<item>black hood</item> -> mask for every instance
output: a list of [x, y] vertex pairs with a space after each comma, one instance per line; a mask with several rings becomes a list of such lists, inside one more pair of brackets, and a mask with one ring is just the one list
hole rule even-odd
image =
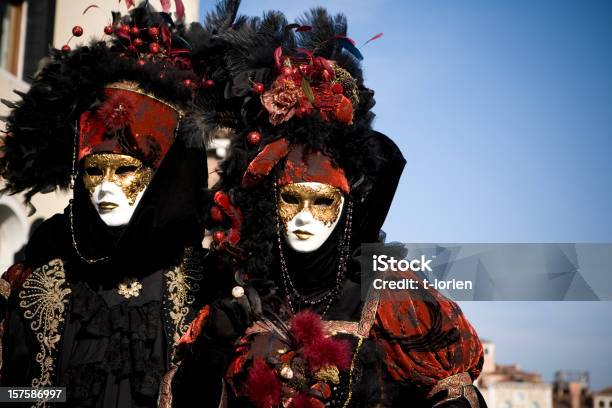
[[[26, 260], [34, 266], [56, 257], [66, 258], [88, 269], [100, 267], [107, 271], [116, 271], [118, 277], [125, 276], [127, 267], [131, 276], [143, 275], [165, 266], [169, 266], [179, 260], [186, 245], [200, 247], [203, 238], [205, 218], [208, 208], [206, 191], [207, 183], [207, 160], [205, 151], [174, 143], [146, 190], [127, 226], [120, 228], [110, 228], [105, 225], [95, 210], [87, 192], [79, 180], [75, 186], [72, 210], [69, 205], [64, 212], [44, 222], [34, 234], [26, 249]], [[73, 244], [73, 234], [79, 251], [83, 258], [109, 258], [109, 260], [90, 265], [78, 256]]]

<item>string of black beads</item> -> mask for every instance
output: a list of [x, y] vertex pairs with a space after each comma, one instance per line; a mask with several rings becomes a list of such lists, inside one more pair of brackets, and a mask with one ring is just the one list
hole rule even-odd
[[[295, 302], [312, 306], [325, 304], [321, 316], [325, 315], [341, 291], [343, 281], [347, 271], [350, 252], [350, 244], [352, 236], [352, 226], [353, 204], [349, 197], [346, 200], [346, 215], [342, 237], [339, 244], [339, 258], [335, 282], [334, 286], [321, 295], [310, 297], [301, 294], [296, 288], [290, 276], [283, 248], [283, 240], [281, 232], [280, 218], [277, 208], [276, 217], [276, 221], [277, 243], [278, 247], [282, 281], [285, 292], [287, 296], [287, 302], [292, 314], [296, 314]], [[278, 203], [278, 192], [275, 184], [275, 196]]]

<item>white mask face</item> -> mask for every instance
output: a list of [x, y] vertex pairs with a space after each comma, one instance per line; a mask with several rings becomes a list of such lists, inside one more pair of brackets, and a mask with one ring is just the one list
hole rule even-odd
[[152, 169], [146, 166], [139, 160], [131, 156], [109, 153], [89, 155], [85, 158], [83, 179], [85, 187], [89, 192], [91, 200], [96, 210], [105, 224], [112, 227], [123, 226], [128, 224], [152, 177]]
[[330, 185], [316, 182], [305, 182], [285, 185], [281, 187], [277, 203], [279, 216], [284, 227], [284, 236], [289, 246], [297, 252], [306, 253], [317, 250], [326, 241], [338, 224], [344, 204], [344, 197], [340, 190]]

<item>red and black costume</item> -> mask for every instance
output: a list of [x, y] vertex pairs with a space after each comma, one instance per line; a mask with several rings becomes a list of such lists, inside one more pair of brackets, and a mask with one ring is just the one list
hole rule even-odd
[[[201, 120], [210, 103], [212, 61], [220, 56], [213, 53], [202, 54], [201, 49], [208, 49], [206, 32], [223, 27], [226, 16], [221, 13], [209, 19], [210, 27], [193, 26], [190, 32], [167, 13], [157, 12], [145, 3], [124, 16], [115, 13], [103, 39], [74, 49], [53, 50], [49, 59], [19, 102], [12, 104], [0, 160], [0, 172], [10, 193], [24, 192], [28, 204], [32, 195], [74, 186], [74, 196], [64, 213], [53, 216], [37, 229], [27, 245], [24, 260], [11, 268], [2, 279], [2, 369], [0, 382], [4, 386], [65, 386], [70, 406], [156, 407], [162, 375], [168, 370], [175, 345], [199, 309], [204, 275], [202, 242], [207, 210], [207, 140], [217, 128]], [[96, 153], [113, 153], [134, 157], [153, 170], [153, 176], [127, 226], [108, 227], [95, 211], [82, 180], [83, 158]], [[130, 297], [118, 291], [127, 276], [139, 283]]]
[[[331, 16], [323, 9], [315, 9], [295, 24], [289, 24], [281, 13], [272, 12], [246, 23], [247, 28], [216, 37], [227, 46], [225, 65], [227, 71], [226, 96], [228, 106], [234, 103], [235, 131], [228, 156], [221, 166], [221, 176], [211, 214], [217, 225], [214, 249], [211, 255], [217, 276], [227, 276], [226, 295], [234, 285], [240, 285], [248, 295], [238, 290], [233, 300], [222, 300], [206, 306], [181, 342], [181, 359], [166, 380], [171, 386], [174, 406], [185, 406], [195, 397], [206, 406], [273, 408], [407, 406], [451, 406], [476, 408], [484, 403], [472, 383], [478, 376], [483, 362], [483, 349], [476, 334], [455, 303], [432, 290], [422, 291], [418, 298], [395, 302], [380, 298], [372, 291], [362, 300], [360, 266], [356, 261], [362, 243], [377, 242], [406, 160], [391, 139], [371, 129], [373, 92], [364, 86], [358, 51], [346, 36], [347, 24], [343, 15]], [[338, 225], [322, 246], [313, 252], [297, 253], [282, 240], [277, 204], [279, 188], [287, 183], [316, 182], [331, 185], [342, 192], [346, 201]]]

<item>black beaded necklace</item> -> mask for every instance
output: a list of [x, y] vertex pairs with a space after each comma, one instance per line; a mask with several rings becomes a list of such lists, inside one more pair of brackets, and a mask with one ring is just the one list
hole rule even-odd
[[[350, 255], [350, 246], [352, 231], [352, 220], [353, 204], [349, 197], [346, 200], [346, 215], [343, 232], [339, 244], [339, 257], [337, 270], [336, 274], [335, 285], [324, 293], [311, 296], [302, 295], [297, 289], [294, 284], [289, 273], [284, 251], [283, 238], [281, 232], [281, 224], [277, 208], [276, 215], [276, 230], [282, 281], [289, 308], [292, 314], [296, 313], [295, 303], [313, 306], [324, 304], [325, 305], [321, 314], [322, 317], [327, 313], [333, 302], [337, 298], [341, 291], [342, 283], [346, 275], [349, 255]], [[275, 186], [275, 194], [278, 203], [278, 193]]]

